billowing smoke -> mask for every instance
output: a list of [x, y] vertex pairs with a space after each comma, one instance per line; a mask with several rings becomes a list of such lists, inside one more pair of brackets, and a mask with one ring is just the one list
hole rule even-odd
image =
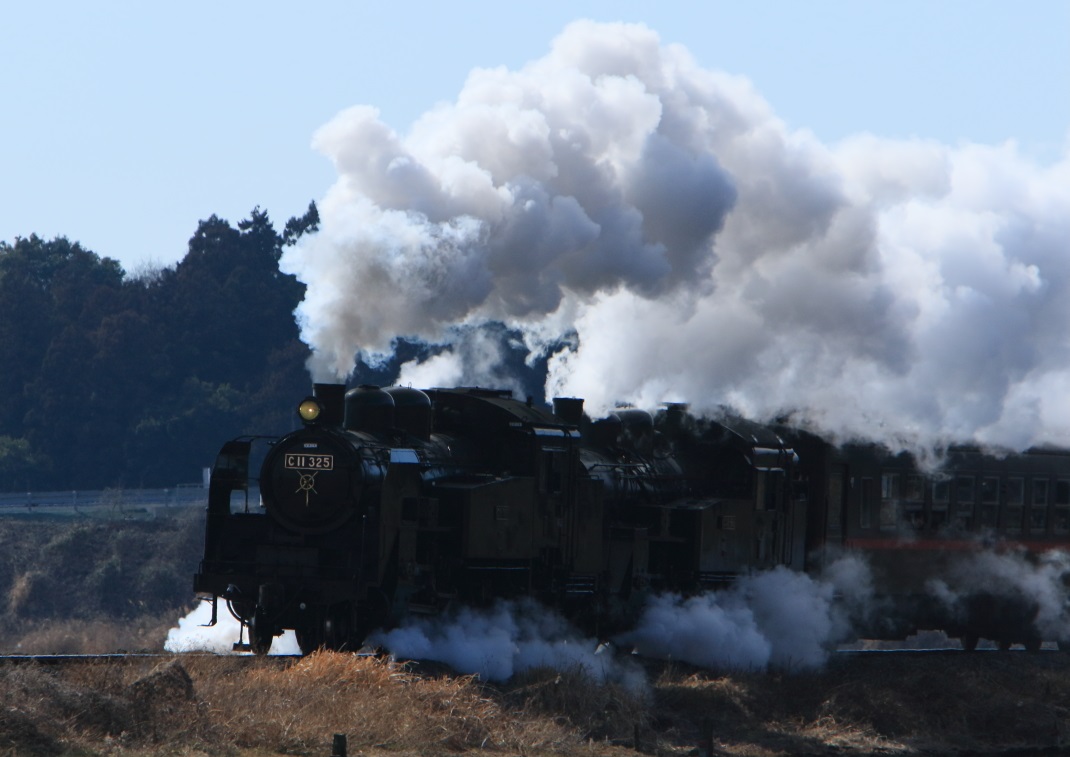
[[687, 597], [663, 595], [651, 599], [636, 629], [620, 638], [646, 656], [674, 659], [716, 669], [817, 668], [824, 664], [831, 649], [851, 635], [851, 618], [855, 612], [863, 611], [872, 593], [869, 567], [857, 557], [846, 557], [833, 564], [820, 580], [781, 567], [740, 579], [730, 591]]
[[1033, 555], [1020, 551], [997, 552], [986, 550], [965, 557], [951, 565], [947, 576], [929, 581], [927, 588], [931, 595], [943, 602], [954, 613], [967, 612], [971, 598], [979, 596], [994, 598], [992, 604], [984, 609], [998, 616], [1002, 612], [1010, 620], [1015, 617], [1032, 618], [1036, 630], [1044, 640], [1070, 641], [1070, 586], [1066, 583], [1070, 577], [1070, 554], [1055, 550]]
[[423, 387], [450, 386], [474, 386], [478, 385], [511, 390], [515, 396], [524, 397], [529, 393], [516, 364], [514, 352], [526, 352], [521, 344], [511, 343], [504, 330], [488, 324], [482, 328], [469, 327], [452, 329], [448, 334], [451, 347], [420, 361], [402, 362], [396, 384]]
[[[860, 558], [850, 555], [833, 562], [818, 580], [782, 567], [740, 579], [730, 591], [703, 594], [685, 598], [672, 594], [655, 595], [649, 600], [635, 629], [621, 634], [613, 640], [619, 650], [633, 650], [645, 656], [672, 659], [716, 669], [812, 668], [821, 666], [837, 643], [851, 635], [851, 619], [864, 612], [872, 593], [869, 568]], [[465, 608], [449, 616], [410, 620], [399, 628], [374, 634], [368, 641], [404, 658], [438, 660], [462, 672], [475, 673], [489, 680], [506, 681], [516, 673], [534, 668], [579, 669], [598, 682], [618, 683], [640, 692], [646, 682], [641, 670], [610, 647], [584, 637], [557, 614], [528, 599], [520, 602], [500, 602], [488, 610]]]
[[368, 643], [381, 646], [399, 657], [443, 662], [460, 672], [476, 674], [487, 680], [504, 681], [521, 672], [537, 668], [580, 671], [595, 682], [620, 684], [634, 691], [642, 691], [646, 684], [642, 670], [628, 661], [616, 658], [612, 648], [582, 635], [560, 616], [529, 599], [515, 602], [500, 601], [491, 609], [464, 608], [453, 614], [441, 617], [415, 618], [396, 629], [375, 633]]
[[[321, 232], [286, 254], [281, 263], [309, 286], [298, 315], [318, 373], [349, 374], [357, 356], [370, 362], [389, 354], [398, 336], [448, 344], [455, 329], [497, 321], [519, 330], [530, 350], [550, 354], [547, 394], [585, 397], [593, 414], [624, 400], [647, 408], [669, 400], [688, 400], [697, 412], [727, 404], [757, 420], [793, 412], [795, 421], [842, 437], [881, 438], [896, 445], [937, 446], [947, 440], [972, 440], [1018, 448], [1040, 442], [1070, 443], [1070, 277], [1070, 158], [1042, 167], [1020, 156], [1014, 144], [949, 146], [923, 140], [893, 141], [865, 135], [827, 146], [806, 131], [789, 129], [745, 79], [700, 68], [684, 48], [665, 44], [645, 26], [580, 21], [567, 26], [544, 57], [518, 69], [473, 70], [454, 103], [437, 105], [402, 134], [389, 129], [371, 106], [347, 109], [319, 131], [314, 144], [336, 164], [340, 177], [321, 203]], [[497, 383], [496, 370], [481, 356], [464, 356], [478, 342], [470, 340], [403, 374], [445, 384], [462, 374], [469, 383]]]
[[[165, 650], [173, 653], [206, 652], [218, 654], [233, 654], [233, 644], [238, 641], [241, 630], [239, 622], [222, 606], [218, 612], [216, 625], [208, 627], [211, 617], [211, 605], [206, 602], [199, 602], [195, 608], [186, 616], [180, 619], [177, 626], [169, 630], [164, 646]], [[293, 631], [286, 631], [283, 635], [274, 639], [271, 647], [270, 654], [282, 655], [299, 654], [300, 650]]]

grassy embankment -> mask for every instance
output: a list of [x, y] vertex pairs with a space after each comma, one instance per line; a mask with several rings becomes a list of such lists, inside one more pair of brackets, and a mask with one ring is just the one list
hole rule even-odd
[[180, 656], [154, 665], [143, 660], [62, 668], [0, 666], [0, 754], [140, 754], [329, 755], [333, 734], [347, 734], [350, 755], [466, 754], [537, 755], [561, 754], [622, 755], [642, 753], [665, 755], [696, 755], [712, 746], [715, 754], [746, 755], [840, 754], [969, 754], [1063, 749], [1067, 742], [1070, 706], [1070, 658], [1060, 654], [986, 653], [931, 658], [838, 660], [823, 672], [718, 674], [670, 665], [650, 665], [651, 687], [642, 694], [594, 684], [573, 673], [541, 670], [522, 675], [503, 686], [486, 685], [470, 677], [404, 666], [381, 659], [320, 652], [301, 661]]
[[[641, 693], [594, 684], [571, 671], [533, 671], [498, 687], [430, 666], [406, 666], [379, 659], [322, 653], [298, 662], [178, 655], [161, 662], [143, 659], [69, 667], [0, 666], [0, 754], [233, 754], [238, 755], [329, 754], [333, 733], [347, 734], [350, 755], [493, 753], [623, 755], [636, 752], [686, 756], [713, 747], [714, 753], [740, 755], [1025, 752], [1070, 748], [1070, 655], [1014, 652], [915, 658], [895, 656], [836, 658], [825, 670], [814, 672], [716, 672], [647, 661], [648, 688]], [[0, 652], [60, 652], [160, 651], [168, 629], [191, 608], [190, 579], [201, 549], [200, 513], [186, 511], [151, 520], [69, 521], [0, 518]]]
[[156, 511], [150, 519], [144, 511], [119, 517], [26, 515], [0, 517], [0, 653], [62, 653], [161, 650], [168, 629], [191, 609], [193, 601], [191, 582], [203, 545], [203, 512], [199, 507]]

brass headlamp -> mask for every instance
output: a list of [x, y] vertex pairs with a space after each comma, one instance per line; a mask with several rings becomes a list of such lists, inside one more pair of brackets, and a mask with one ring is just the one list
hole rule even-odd
[[316, 422], [321, 416], [323, 411], [323, 407], [319, 401], [314, 397], [306, 397], [299, 405], [297, 409], [298, 414], [304, 424], [311, 424]]

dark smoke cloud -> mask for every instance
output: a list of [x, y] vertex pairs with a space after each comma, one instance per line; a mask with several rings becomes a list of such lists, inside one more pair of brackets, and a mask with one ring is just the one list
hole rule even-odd
[[[846, 437], [879, 437], [894, 444], [933, 446], [954, 438], [1019, 448], [1042, 441], [1070, 443], [1070, 336], [1070, 159], [1040, 167], [1019, 155], [1014, 144], [948, 146], [921, 140], [891, 141], [864, 134], [831, 147], [784, 125], [745, 79], [700, 68], [684, 48], [666, 44], [644, 26], [585, 22], [568, 25], [545, 56], [518, 70], [474, 70], [453, 103], [438, 105], [402, 135], [385, 126], [371, 107], [343, 111], [316, 135], [315, 145], [335, 162], [340, 177], [321, 203], [321, 232], [285, 256], [282, 264], [309, 285], [299, 316], [318, 374], [347, 375], [356, 358], [387, 354], [398, 335], [447, 344], [452, 333], [496, 320], [522, 332], [530, 349], [550, 351], [547, 394], [585, 396], [593, 413], [624, 400], [647, 406], [682, 399], [701, 412], [726, 403], [757, 419], [793, 412], [797, 421]], [[495, 367], [464, 354], [478, 339], [438, 353], [434, 364], [406, 368], [431, 384], [485, 363], [489, 384]]]

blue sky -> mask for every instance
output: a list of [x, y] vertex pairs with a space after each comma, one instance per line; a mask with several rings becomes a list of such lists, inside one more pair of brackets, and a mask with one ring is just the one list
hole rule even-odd
[[614, 2], [393, 2], [74, 3], [45, 2], [6, 4], [0, 14], [5, 39], [0, 91], [7, 106], [0, 135], [0, 239], [10, 242], [18, 235], [67, 236], [135, 271], [146, 264], [167, 265], [181, 258], [198, 221], [214, 213], [236, 223], [258, 204], [280, 224], [323, 196], [336, 177], [329, 161], [310, 147], [313, 132], [343, 108], [361, 103], [379, 108], [383, 121], [402, 134], [422, 112], [457, 95], [471, 69], [504, 66], [513, 70], [546, 54], [552, 39], [574, 18], [646, 23], [664, 42], [683, 44], [703, 67], [746, 76], [790, 128], [808, 129], [826, 144], [863, 131], [890, 138], [926, 138], [948, 144], [1017, 142], [1020, 152], [1045, 165], [1064, 153], [1070, 121], [1070, 2], [1055, 0], [1007, 2], [944, 0], [656, 3]]

